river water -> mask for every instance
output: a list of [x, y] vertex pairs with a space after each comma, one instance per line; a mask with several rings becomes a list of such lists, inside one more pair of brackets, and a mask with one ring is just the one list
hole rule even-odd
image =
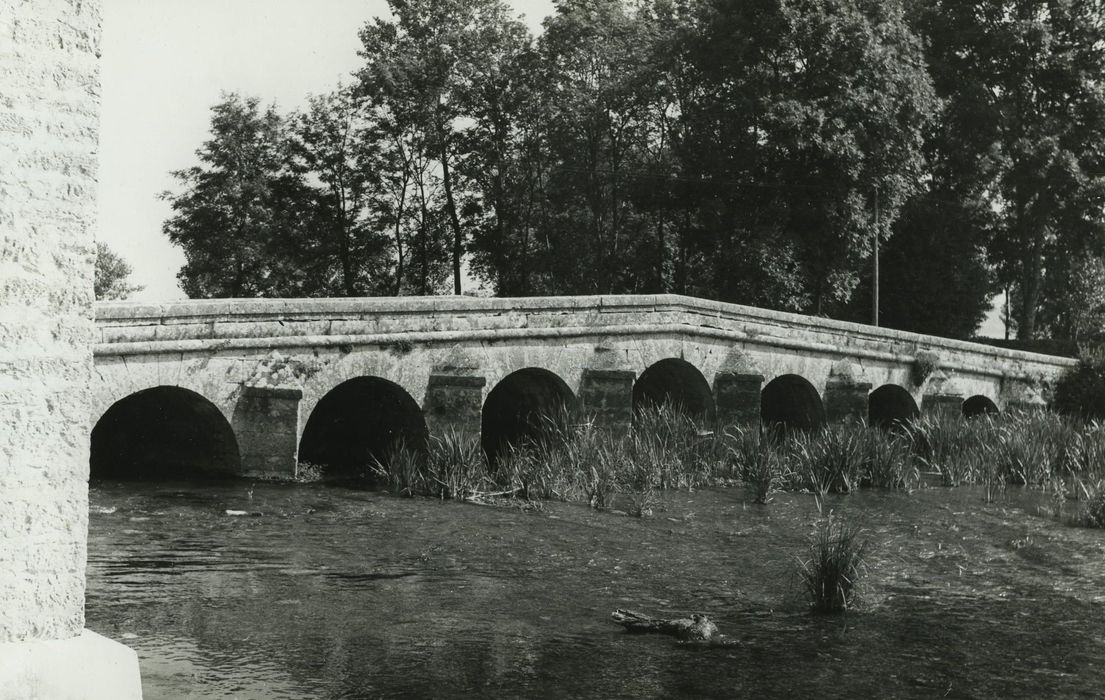
[[[540, 511], [413, 499], [323, 485], [92, 483], [86, 626], [137, 650], [146, 698], [563, 697], [567, 698], [728, 697], [931, 697], [982, 698], [1101, 697], [1105, 690], [1105, 532], [1075, 528], [1038, 514], [1038, 493], [1010, 491], [1003, 502], [985, 504], [982, 490], [930, 488], [907, 494], [868, 491], [829, 499], [824, 507], [864, 525], [872, 545], [864, 606], [842, 618], [807, 615], [795, 571], [818, 513], [813, 495], [781, 494], [768, 506], [755, 506], [742, 488], [666, 493], [654, 516], [641, 519], [571, 504], [545, 503]], [[705, 611], [740, 645], [701, 647], [664, 637], [625, 634], [608, 616], [619, 606], [670, 617]]]

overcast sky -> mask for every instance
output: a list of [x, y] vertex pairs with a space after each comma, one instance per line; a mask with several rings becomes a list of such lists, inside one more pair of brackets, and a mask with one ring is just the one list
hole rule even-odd
[[[306, 96], [330, 91], [340, 80], [346, 82], [359, 64], [357, 30], [374, 16], [387, 16], [386, 0], [105, 0], [101, 72], [102, 98], [99, 237], [133, 266], [132, 282], [146, 286], [134, 299], [165, 300], [184, 298], [175, 281], [184, 254], [161, 233], [161, 225], [171, 212], [157, 194], [177, 187], [169, 172], [195, 164], [194, 152], [207, 137], [211, 107], [224, 91], [236, 91], [276, 103], [282, 111], [305, 106]], [[535, 31], [552, 8], [552, 0], [513, 0], [512, 5]]]

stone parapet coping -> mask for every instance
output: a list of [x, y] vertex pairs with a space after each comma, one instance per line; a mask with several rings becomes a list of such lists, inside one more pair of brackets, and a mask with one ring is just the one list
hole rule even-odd
[[[455, 296], [415, 297], [299, 299], [217, 299], [158, 303], [112, 302], [96, 304], [97, 325], [102, 328], [193, 323], [207, 326], [206, 337], [132, 342], [106, 342], [95, 345], [96, 355], [121, 355], [166, 352], [197, 352], [224, 349], [250, 349], [402, 342], [457, 342], [495, 339], [663, 334], [685, 334], [846, 356], [895, 361], [912, 361], [914, 354], [862, 347], [857, 342], [878, 346], [909, 346], [912, 351], [947, 351], [991, 359], [1027, 363], [1055, 372], [1078, 364], [1071, 359], [848, 322], [676, 295], [607, 295], [555, 297], [489, 298]], [[478, 325], [479, 317], [500, 317], [517, 314], [517, 322], [504, 327], [464, 330], [396, 330], [365, 334], [297, 332], [291, 328], [263, 337], [220, 337], [218, 327], [225, 324], [327, 321], [412, 317], [470, 318]], [[639, 323], [530, 326], [529, 313], [545, 317], [560, 314], [640, 314]], [[765, 334], [770, 328], [821, 335], [836, 335], [849, 341], [846, 345]], [[676, 322], [648, 323], [649, 316], [672, 312], [688, 316]], [[979, 366], [942, 358], [942, 367], [980, 372]], [[1018, 375], [995, 368], [988, 374]]]

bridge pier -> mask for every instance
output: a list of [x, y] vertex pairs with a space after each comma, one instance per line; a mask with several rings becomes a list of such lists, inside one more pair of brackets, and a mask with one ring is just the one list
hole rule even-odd
[[922, 412], [927, 415], [937, 418], [943, 418], [962, 417], [962, 412], [963, 396], [955, 394], [924, 394], [922, 401]]
[[721, 372], [714, 377], [714, 394], [718, 425], [736, 424], [745, 427], [755, 428], [760, 425], [761, 415], [761, 393], [765, 377], [761, 374], [747, 373]]
[[630, 370], [589, 368], [583, 370], [579, 391], [579, 401], [584, 415], [594, 420], [597, 425], [615, 434], [623, 434], [631, 428], [633, 419], [633, 390], [636, 373]]
[[480, 436], [483, 402], [483, 390], [486, 384], [486, 378], [480, 375], [468, 374], [432, 373], [429, 378], [423, 412], [429, 434], [433, 436], [440, 436], [451, 431], [462, 434]]
[[856, 381], [849, 378], [830, 378], [825, 387], [824, 398], [825, 411], [827, 420], [831, 422], [856, 419], [865, 420], [868, 416], [868, 398], [871, 388], [871, 383]]
[[299, 409], [303, 391], [297, 387], [243, 386], [243, 389], [235, 409], [232, 425], [238, 442], [242, 474], [267, 474], [285, 476], [295, 476], [297, 468]]

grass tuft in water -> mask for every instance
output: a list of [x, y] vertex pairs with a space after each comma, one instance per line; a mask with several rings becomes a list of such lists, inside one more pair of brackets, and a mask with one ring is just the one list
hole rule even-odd
[[772, 501], [774, 493], [780, 490], [786, 485], [788, 478], [785, 462], [774, 441], [760, 429], [746, 429], [734, 428], [729, 431], [728, 447], [729, 459], [738, 478], [752, 487], [755, 502], [766, 505]]
[[827, 614], [844, 612], [855, 605], [858, 599], [860, 578], [867, 572], [865, 560], [868, 543], [859, 527], [830, 514], [819, 520], [810, 538], [808, 558], [800, 562], [800, 575], [812, 612]]
[[858, 487], [863, 474], [865, 444], [868, 438], [866, 426], [861, 423], [844, 422], [829, 425], [819, 430], [806, 433], [797, 433], [788, 438], [790, 447], [788, 457], [790, 470], [800, 478], [803, 486], [822, 496], [830, 492], [849, 493]]
[[461, 434], [451, 429], [440, 436], [435, 436], [430, 442], [425, 471], [425, 486], [429, 494], [444, 499], [469, 500], [488, 479], [488, 467], [478, 436]]
[[906, 436], [899, 432], [870, 429], [864, 444], [864, 483], [876, 488], [912, 490], [920, 481], [920, 472]]
[[1086, 527], [1093, 528], [1105, 528], [1105, 489], [1098, 489], [1094, 495], [1084, 502], [1076, 520], [1076, 524]]
[[380, 481], [390, 491], [398, 495], [408, 497], [425, 494], [427, 491], [424, 470], [426, 456], [424, 451], [410, 448], [402, 438], [396, 440], [386, 449], [383, 460], [374, 457], [372, 462], [368, 467], [370, 474]]

